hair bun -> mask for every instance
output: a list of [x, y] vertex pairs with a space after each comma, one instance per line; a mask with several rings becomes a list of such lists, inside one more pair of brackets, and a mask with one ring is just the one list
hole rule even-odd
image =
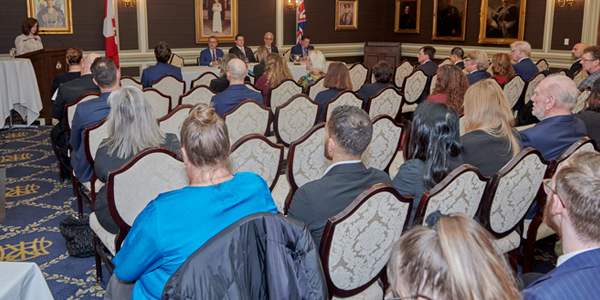
[[207, 126], [215, 124], [219, 120], [219, 116], [216, 113], [214, 107], [203, 103], [199, 103], [190, 111], [189, 118], [193, 118], [203, 126]]

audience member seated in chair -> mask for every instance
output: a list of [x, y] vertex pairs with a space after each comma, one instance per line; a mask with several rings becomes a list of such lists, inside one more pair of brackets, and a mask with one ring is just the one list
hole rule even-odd
[[587, 100], [587, 107], [585, 110], [575, 114], [575, 118], [576, 117], [584, 122], [586, 126], [587, 132], [587, 136], [591, 138], [600, 143], [600, 79], [598, 79], [591, 88], [591, 92]]
[[82, 61], [83, 55], [82, 50], [76, 47], [70, 47], [66, 53], [66, 63], [68, 67], [68, 71], [57, 75], [54, 77], [51, 88], [51, 97], [53, 96], [60, 85], [76, 79], [81, 77]]
[[391, 180], [388, 174], [380, 170], [366, 167], [361, 161], [362, 154], [371, 142], [373, 131], [373, 126], [371, 120], [366, 112], [358, 107], [344, 105], [334, 109], [325, 126], [325, 157], [333, 162], [322, 178], [305, 184], [294, 194], [288, 213], [288, 217], [303, 221], [310, 230], [316, 245], [320, 247], [322, 235], [328, 218], [335, 216], [343, 210], [362, 192], [374, 184], [382, 183], [391, 184]]
[[417, 57], [420, 65], [415, 68], [418, 70], [423, 70], [424, 74], [428, 76], [427, 84], [424, 90], [419, 99], [419, 102], [423, 102], [428, 96], [430, 91], [429, 86], [431, 82], [431, 77], [436, 73], [438, 69], [438, 65], [433, 61], [436, 51], [435, 47], [429, 46], [425, 46], [419, 49], [419, 53]]
[[245, 86], [244, 79], [247, 75], [247, 71], [245, 63], [238, 59], [233, 59], [228, 63], [227, 72], [227, 78], [231, 85], [224, 91], [212, 97], [211, 101], [215, 109], [215, 111], [219, 116], [233, 108], [240, 102], [247, 99], [251, 99], [255, 100], [259, 103], [262, 103], [263, 99], [260, 93], [251, 90]]
[[438, 68], [437, 74], [437, 78], [435, 86], [431, 96], [428, 97], [424, 102], [433, 101], [443, 103], [456, 110], [459, 115], [462, 115], [464, 96], [466, 91], [469, 86], [469, 83], [466, 77], [463, 73], [462, 70], [454, 65], [445, 65]]
[[[218, 78], [211, 80], [209, 87], [211, 90], [217, 93], [220, 93], [224, 91], [229, 87], [230, 83], [227, 77], [228, 63], [233, 59], [240, 58], [235, 54], [225, 54], [221, 60], [219, 64], [220, 73]], [[250, 79], [247, 75], [244, 80], [246, 82], [250, 82]]]
[[175, 76], [178, 80], [183, 80], [181, 68], [170, 64], [168, 62], [172, 54], [171, 49], [167, 43], [163, 42], [160, 42], [155, 46], [154, 51], [155, 57], [158, 63], [143, 70], [141, 80], [145, 87], [151, 87], [152, 83], [158, 80], [165, 75], [171, 75]]
[[495, 53], [492, 58], [492, 64], [491, 66], [493, 74], [493, 77], [501, 86], [509, 79], [516, 75], [515, 74], [509, 55], [504, 53]]
[[324, 56], [321, 51], [317, 50], [313, 50], [309, 52], [307, 61], [306, 62], [306, 68], [309, 73], [303, 76], [298, 80], [298, 84], [302, 86], [304, 93], [307, 93], [308, 87], [310, 85], [326, 74], [324, 70], [327, 70], [326, 60]]
[[521, 299], [517, 289], [513, 273], [504, 257], [496, 252], [493, 242], [494, 237], [474, 220], [460, 213], [454, 213], [450, 215], [443, 215], [436, 211], [427, 217], [427, 227], [416, 227], [404, 234], [394, 246], [387, 267], [388, 279], [395, 299], [450, 299], [473, 300], [491, 299], [500, 300], [517, 300]]
[[533, 62], [529, 57], [531, 54], [531, 46], [528, 42], [524, 41], [517, 41], [510, 45], [511, 49], [510, 56], [512, 61], [516, 63], [513, 67], [515, 74], [520, 75], [524, 81], [528, 81], [536, 75], [539, 71], [538, 67]]
[[293, 61], [295, 55], [299, 55], [302, 61], [307, 61], [308, 57], [310, 51], [314, 50], [314, 46], [309, 45], [310, 43], [310, 37], [307, 35], [302, 35], [301, 37], [301, 41], [297, 44], [291, 48], [290, 57], [290, 61]]
[[200, 55], [199, 66], [219, 66], [219, 58], [223, 57], [224, 53], [221, 49], [217, 48], [218, 44], [218, 38], [211, 35], [208, 39], [208, 48], [201, 51]]
[[[165, 134], [159, 127], [154, 114], [152, 108], [140, 90], [134, 87], [124, 87], [116, 91], [112, 92], [108, 99], [110, 110], [107, 120], [108, 138], [103, 140], [99, 147], [94, 160], [95, 164], [95, 173], [99, 181], [106, 183], [110, 170], [117, 169], [126, 163], [137, 153], [147, 148], [159, 146], [168, 148], [175, 152], [180, 153], [180, 144], [176, 135], [171, 133]], [[112, 217], [109, 210], [107, 201], [106, 186], [102, 186], [97, 195], [94, 206], [94, 211], [101, 226], [110, 233], [116, 234], [119, 229]]]
[[112, 91], [118, 90], [120, 86], [120, 75], [114, 63], [111, 59], [104, 57], [97, 57], [94, 61], [91, 67], [94, 82], [100, 87], [101, 94], [98, 98], [89, 100], [85, 102], [78, 104], [74, 115], [70, 139], [70, 144], [73, 149], [71, 157], [71, 164], [76, 176], [80, 182], [85, 182], [90, 181], [93, 171], [86, 157], [84, 146], [84, 133], [86, 128], [96, 124], [109, 114], [110, 110], [107, 100]]
[[492, 177], [497, 172], [523, 149], [523, 144], [517, 130], [513, 128], [514, 124], [514, 118], [503, 91], [493, 79], [487, 79], [472, 85], [467, 91], [465, 95], [464, 109], [465, 133], [460, 140], [463, 147], [461, 155], [465, 163], [478, 167], [482, 174]]
[[115, 266], [114, 273], [109, 282], [105, 299], [121, 299], [116, 295], [126, 295], [132, 292], [131, 299], [160, 299], [163, 288], [169, 278], [189, 256], [217, 233], [245, 216], [260, 212], [278, 213], [265, 180], [253, 173], [244, 173], [230, 174], [227, 168], [228, 156], [231, 147], [226, 125], [213, 108], [205, 104], [198, 104], [191, 110], [189, 115], [182, 125], [181, 133], [182, 155], [190, 181], [189, 187], [161, 194], [147, 205], [145, 209], [138, 215], [125, 240], [121, 249], [113, 259]]
[[481, 50], [477, 50], [470, 52], [465, 60], [465, 69], [470, 73], [466, 75], [468, 80], [470, 85], [471, 85], [477, 82], [491, 77], [491, 74], [487, 70], [489, 66], [489, 62], [487, 56], [485, 52]]
[[320, 104], [320, 108], [318, 120], [320, 121], [323, 120], [323, 112], [327, 102], [331, 100], [341, 93], [345, 91], [352, 91], [352, 84], [349, 72], [347, 67], [342, 63], [331, 63], [329, 66], [327, 75], [324, 80], [324, 87], [328, 89], [322, 91], [318, 93], [314, 100]]
[[293, 79], [291, 72], [287, 65], [282, 56], [276, 53], [271, 53], [266, 56], [265, 62], [265, 72], [261, 77], [257, 79], [255, 86], [262, 91], [262, 101], [261, 103], [265, 106], [267, 106], [267, 101], [270, 89], [278, 86], [282, 82], [288, 79]]
[[383, 89], [393, 84], [390, 81], [393, 75], [393, 71], [389, 64], [385, 61], [381, 61], [373, 67], [372, 72], [372, 84], [363, 84], [357, 92], [357, 96], [363, 99], [363, 108], [367, 108], [366, 107], [367, 102], [370, 97], [375, 95]]
[[265, 71], [265, 60], [269, 52], [266, 46], [259, 46], [257, 49], [256, 54], [256, 58], [259, 63], [255, 65], [254, 66], [252, 71], [255, 78], [256, 79], [260, 78], [264, 73]]
[[442, 103], [436, 102], [427, 102], [418, 106], [415, 113], [407, 151], [405, 155], [405, 161], [400, 167], [393, 181], [393, 185], [401, 195], [410, 195], [414, 197], [410, 219], [408, 224], [411, 226], [422, 195], [442, 180], [455, 168], [463, 164], [463, 160], [461, 156], [461, 147], [459, 141], [459, 117], [455, 110]]

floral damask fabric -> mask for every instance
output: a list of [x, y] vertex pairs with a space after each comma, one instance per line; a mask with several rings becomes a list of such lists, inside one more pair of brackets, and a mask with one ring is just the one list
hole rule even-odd
[[587, 104], [587, 100], [591, 92], [589, 91], [591, 90], [586, 90], [580, 94], [578, 98], [577, 102], [575, 106], [572, 110], [572, 113], [575, 114], [586, 109], [588, 102]]
[[78, 105], [86, 101], [88, 101], [92, 99], [98, 98], [98, 95], [89, 95], [91, 96], [87, 96], [82, 99], [76, 104], [68, 106], [67, 111], [67, 115], [68, 125], [71, 126], [76, 111], [77, 105]]
[[[556, 234], [556, 232], [549, 227], [544, 223], [542, 222], [538, 228], [536, 237], [535, 241], [537, 241], [554, 234]], [[529, 229], [530, 223], [531, 225], [532, 220], [527, 220], [527, 218], [524, 222], [522, 237], [523, 239], [527, 239], [527, 234]]]
[[281, 139], [288, 144], [300, 138], [310, 130], [314, 124], [319, 112], [319, 108], [318, 105], [303, 97], [299, 97], [295, 99], [288, 105], [280, 109], [279, 111], [276, 130], [277, 130]]
[[300, 144], [295, 145], [294, 155], [292, 167], [292, 173], [293, 180], [298, 187], [299, 188], [308, 182], [321, 178], [324, 174], [326, 169], [331, 165], [331, 161], [325, 158], [323, 141], [324, 141], [325, 129], [323, 127], [316, 131], [306, 140]]
[[159, 124], [161, 130], [165, 133], [174, 133], [180, 141], [180, 132], [183, 121], [187, 118], [189, 114], [190, 108], [183, 108], [178, 111], [170, 117]]
[[276, 88], [271, 90], [271, 100], [270, 105], [274, 114], [276, 108], [284, 103], [294, 96], [302, 93], [302, 87], [297, 85], [294, 81], [285, 81]]
[[[164, 117], [168, 112], [170, 108], [169, 100], [152, 90], [148, 90], [143, 92], [145, 98], [151, 106], [156, 118]], [[172, 100], [173, 102], [178, 100]]]
[[252, 133], [265, 134], [268, 126], [269, 116], [269, 111], [262, 109], [256, 102], [248, 102], [231, 114], [226, 115], [225, 120], [228, 129], [229, 135], [233, 143], [244, 136]]
[[398, 201], [395, 196], [387, 192], [382, 192], [375, 195], [366, 201], [347, 218], [335, 225], [335, 230], [333, 234], [329, 257], [329, 271], [333, 284], [341, 289], [350, 290], [361, 286], [378, 275], [387, 262], [392, 246], [400, 237], [408, 212], [409, 204]]
[[89, 217], [89, 223], [90, 227], [101, 241], [111, 253], [113, 256], [116, 255], [116, 249], [115, 242], [116, 234], [112, 234], [104, 229], [99, 223], [95, 214], [95, 212], [92, 212]]
[[585, 143], [578, 148], [568, 157], [564, 160], [559, 162], [559, 163], [556, 168], [557, 171], [576, 154], [576, 153], [590, 151], [596, 151], [591, 143]]
[[573, 79], [576, 86], [579, 87], [580, 83], [589, 76], [589, 73], [586, 71], [582, 69], [580, 71], [576, 73]]
[[394, 80], [396, 86], [401, 87], [403, 86], [404, 79], [408, 76], [413, 72], [414, 68], [408, 61], [406, 61], [396, 68], [396, 72]]
[[166, 77], [151, 86], [159, 91], [163, 94], [171, 97], [171, 108], [177, 107], [179, 97], [184, 91], [185, 82], [181, 82], [176, 79], [172, 77]]
[[349, 71], [353, 88], [351, 89], [355, 92], [359, 90], [366, 80], [367, 75], [368, 73], [368, 69], [362, 65], [360, 64], [356, 64], [358, 65], [353, 66]]
[[514, 78], [506, 83], [503, 88], [503, 91], [508, 101], [509, 107], [514, 107], [522, 94], [525, 83], [521, 77], [519, 76], [515, 76]]
[[324, 86], [324, 80], [321, 80], [310, 86], [309, 92], [309, 96], [313, 101], [316, 97], [316, 95], [322, 91], [326, 90], [326, 88]]
[[200, 87], [188, 95], [184, 97], [182, 97], [182, 104], [188, 104], [195, 105], [199, 103], [204, 103], [208, 105], [210, 105], [212, 97], [217, 94], [206, 87]]
[[539, 84], [539, 83], [545, 79], [545, 75], [541, 74], [540, 74], [531, 79], [528, 84], [524, 100], [524, 103], [527, 104], [531, 99], [535, 92], [535, 90]]
[[251, 90], [262, 94], [262, 91], [258, 89], [253, 85], [248, 83], [245, 83], [245, 86]]
[[140, 83], [136, 82], [133, 78], [121, 78], [120, 83], [121, 83], [121, 87], [124, 87], [129, 86], [134, 87], [140, 90], [140, 92], [144, 88], [142, 83]]
[[437, 80], [437, 74], [434, 74], [431, 79], [430, 88], [430, 95], [433, 94], [433, 90], [435, 89], [435, 85]]
[[105, 121], [102, 125], [97, 128], [93, 130], [88, 131], [89, 137], [89, 144], [84, 146], [89, 147], [90, 153], [92, 158], [96, 158], [96, 153], [101, 143], [104, 139], [108, 138], [108, 125]]
[[513, 231], [512, 233], [505, 237], [501, 239], [494, 240], [493, 243], [497, 253], [502, 254], [510, 251], [515, 249], [519, 247], [521, 243], [521, 239], [519, 235], [516, 231]]
[[459, 132], [460, 136], [464, 135], [464, 134], [466, 130], [466, 126], [464, 116], [461, 116], [459, 119]]
[[257, 174], [266, 181], [270, 188], [279, 174], [279, 170], [280, 156], [283, 149], [272, 147], [265, 141], [261, 139], [256, 138], [247, 141], [232, 152], [229, 157], [230, 172], [233, 174], [241, 172], [252, 172]]
[[417, 101], [423, 92], [425, 88], [427, 81], [427, 76], [422, 72], [415, 72], [406, 80], [406, 84], [403, 88], [404, 96], [407, 102], [413, 102]]
[[541, 60], [537, 62], [536, 65], [537, 66], [539, 71], [545, 71], [549, 69], [549, 67], [548, 63], [544, 60]]
[[381, 287], [378, 282], [379, 281], [376, 281], [373, 283], [366, 289], [360, 293], [356, 295], [348, 297], [342, 298], [340, 298], [333, 296], [332, 299], [341, 300], [379, 300], [383, 299], [384, 295], [383, 289]]
[[372, 140], [362, 156], [362, 160], [366, 166], [378, 169], [383, 170], [390, 164], [397, 149], [402, 136], [403, 128], [402, 126], [396, 126], [390, 119], [382, 118], [373, 124], [373, 135]]
[[349, 92], [345, 92], [341, 94], [341, 95], [337, 100], [330, 102], [327, 108], [327, 118], [328, 120], [329, 116], [333, 110], [337, 107], [345, 105], [355, 106], [361, 108], [362, 108], [363, 101], [354, 94]]
[[193, 88], [200, 85], [210, 86], [210, 82], [214, 79], [216, 79], [219, 77], [218, 76], [211, 72], [206, 72], [202, 74], [201, 74], [196, 81], [194, 81], [193, 85], [192, 89]]
[[399, 110], [400, 106], [402, 102], [402, 96], [398, 95], [398, 93], [391, 89], [387, 89], [378, 96], [370, 100], [369, 116], [372, 119], [379, 115], [388, 115], [395, 118]]

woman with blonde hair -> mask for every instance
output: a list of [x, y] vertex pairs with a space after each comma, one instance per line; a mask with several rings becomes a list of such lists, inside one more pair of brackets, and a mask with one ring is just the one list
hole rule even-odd
[[471, 85], [477, 82], [491, 77], [491, 74], [487, 72], [489, 65], [489, 61], [486, 52], [480, 50], [476, 50], [469, 53], [464, 61], [465, 65], [465, 69], [470, 73], [466, 75], [468, 80], [470, 85]]
[[325, 58], [321, 51], [317, 50], [313, 50], [308, 53], [308, 58], [306, 62], [306, 69], [308, 70], [308, 74], [304, 75], [299, 79], [298, 84], [303, 87], [303, 92], [307, 93], [308, 86], [310, 85], [326, 74], [325, 71], [327, 67]]
[[263, 101], [263, 105], [267, 106], [267, 100], [270, 89], [276, 87], [284, 81], [288, 79], [293, 79], [291, 72], [288, 67], [283, 58], [279, 54], [275, 53], [271, 53], [266, 56], [265, 61], [265, 72], [261, 77], [257, 79], [255, 86], [262, 91]]
[[255, 78], [256, 79], [260, 78], [264, 73], [265, 69], [265, 59], [269, 52], [266, 46], [262, 45], [264, 46], [259, 46], [256, 52], [256, 58], [259, 63], [254, 66], [253, 69], [253, 74]]
[[466, 77], [463, 73], [461, 69], [454, 65], [445, 65], [438, 68], [436, 84], [431, 96], [426, 99], [425, 102], [432, 101], [444, 103], [455, 110], [460, 116], [463, 112], [463, 107], [464, 95], [469, 85], [469, 83]]
[[522, 140], [518, 132], [513, 128], [515, 121], [505, 95], [498, 84], [492, 78], [477, 83], [469, 87], [465, 95], [464, 111], [465, 134], [460, 138], [463, 146], [462, 155], [464, 162], [476, 166], [483, 174], [491, 176], [498, 171], [509, 161], [519, 153], [523, 148]]
[[511, 61], [511, 59], [509, 55], [505, 53], [497, 53], [493, 55], [491, 68], [494, 75], [493, 78], [502, 86], [508, 79], [512, 78], [515, 74]]
[[515, 283], [515, 278], [504, 257], [495, 251], [492, 235], [472, 219], [460, 213], [455, 213], [448, 215], [442, 215], [437, 211], [428, 216], [426, 220], [428, 227], [416, 227], [404, 234], [394, 246], [387, 267], [387, 272], [392, 291], [396, 299], [441, 300], [516, 300], [521, 299]]

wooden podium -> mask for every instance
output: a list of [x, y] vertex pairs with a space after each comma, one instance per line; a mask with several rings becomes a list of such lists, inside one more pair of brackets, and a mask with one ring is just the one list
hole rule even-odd
[[397, 42], [367, 42], [364, 47], [364, 64], [369, 70], [379, 62], [383, 60], [389, 63], [392, 68], [395, 68], [401, 61], [401, 43]]
[[63, 47], [59, 48], [49, 48], [23, 54], [16, 57], [21, 58], [29, 58], [35, 71], [38, 86], [43, 106], [43, 108], [40, 112], [40, 117], [45, 119], [46, 124], [50, 125], [52, 119], [49, 112], [52, 104], [51, 99], [51, 87], [54, 77], [60, 73], [67, 72], [67, 67], [65, 59], [66, 51], [69, 47]]

